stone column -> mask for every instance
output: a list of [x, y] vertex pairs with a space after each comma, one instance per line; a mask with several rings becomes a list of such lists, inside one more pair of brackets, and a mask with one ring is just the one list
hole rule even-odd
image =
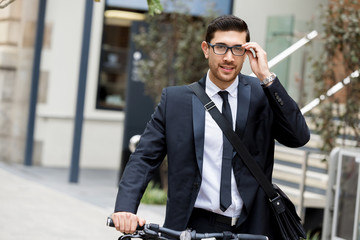
[[36, 22], [38, 7], [38, 0], [16, 0], [5, 8], [0, 10], [0, 161], [19, 163], [23, 163], [24, 159], [24, 155], [27, 126], [28, 111], [34, 48], [34, 42], [36, 30]]

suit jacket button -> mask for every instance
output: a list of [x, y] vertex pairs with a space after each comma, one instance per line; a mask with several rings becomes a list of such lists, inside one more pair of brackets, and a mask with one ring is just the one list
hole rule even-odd
[[194, 182], [194, 186], [193, 184], [194, 189], [198, 189], [200, 185], [198, 185], [200, 184], [196, 182], [195, 184]]

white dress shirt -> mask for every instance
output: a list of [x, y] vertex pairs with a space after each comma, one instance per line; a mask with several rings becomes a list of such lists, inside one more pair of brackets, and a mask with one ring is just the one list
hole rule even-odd
[[[200, 208], [223, 215], [230, 217], [239, 217], [243, 206], [243, 202], [237, 189], [233, 171], [232, 170], [231, 184], [232, 203], [224, 213], [220, 208], [220, 185], [222, 160], [223, 144], [223, 132], [208, 112], [206, 112], [205, 120], [204, 150], [202, 172], [202, 182], [199, 193], [196, 200], [195, 205], [196, 208]], [[225, 90], [229, 92], [228, 98], [231, 109], [233, 122], [233, 129], [235, 129], [237, 109], [238, 78], [237, 76], [232, 85]], [[209, 78], [209, 74], [207, 74], [205, 91], [215, 104], [220, 111], [222, 110], [222, 99], [218, 93], [221, 89], [216, 86]]]

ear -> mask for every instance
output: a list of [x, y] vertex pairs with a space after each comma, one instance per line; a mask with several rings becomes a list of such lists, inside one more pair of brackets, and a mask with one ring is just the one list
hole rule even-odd
[[209, 57], [209, 47], [206, 41], [204, 41], [201, 43], [201, 47], [203, 51], [204, 55], [206, 59]]

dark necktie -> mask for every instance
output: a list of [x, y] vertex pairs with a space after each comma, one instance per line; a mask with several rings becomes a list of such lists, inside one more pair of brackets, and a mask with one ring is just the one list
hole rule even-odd
[[[222, 167], [221, 171], [220, 194], [220, 209], [224, 212], [230, 206], [232, 202], [231, 193], [231, 170], [232, 162], [233, 148], [231, 144], [223, 133], [223, 150]], [[218, 94], [222, 97], [223, 101], [222, 110], [222, 114], [231, 125], [232, 127], [232, 118], [231, 109], [228, 100], [228, 91], [219, 91]]]

